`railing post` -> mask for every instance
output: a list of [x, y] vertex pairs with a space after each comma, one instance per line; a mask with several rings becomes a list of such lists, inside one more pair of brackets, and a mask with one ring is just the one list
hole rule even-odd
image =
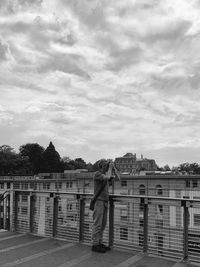
[[19, 194], [16, 190], [14, 193], [14, 206], [13, 204], [14, 208], [14, 219], [13, 226], [15, 232], [17, 229], [18, 224], [17, 226], [18, 214], [18, 198]]
[[182, 205], [184, 210], [183, 213], [183, 241], [184, 241], [183, 246], [183, 250], [184, 256], [183, 254], [183, 259], [185, 262], [188, 258], [188, 234], [189, 218], [189, 211], [188, 207], [190, 207], [190, 202], [185, 200], [183, 202], [182, 200]]
[[30, 197], [30, 206], [29, 221], [29, 230], [31, 234], [33, 231], [33, 221], [34, 211], [35, 201], [35, 197], [31, 192]]
[[6, 229], [6, 225], [7, 211], [7, 197], [8, 196], [4, 195], [3, 204], [2, 202], [3, 206], [3, 229]]
[[145, 254], [148, 250], [148, 198], [144, 198], [143, 201], [144, 199], [144, 221], [143, 232], [144, 240], [143, 247], [143, 251]]
[[7, 211], [6, 216], [7, 220], [6, 218], [6, 229], [9, 230], [10, 230], [10, 193], [9, 193], [6, 199], [7, 201], [6, 200], [7, 204], [6, 202], [7, 207]]
[[10, 231], [14, 231], [14, 194], [13, 187], [13, 183], [11, 183], [10, 194], [9, 209], [9, 219], [10, 217], [9, 227]]
[[114, 232], [114, 201], [112, 196], [110, 196], [109, 199], [109, 246], [113, 246]]
[[79, 213], [79, 240], [80, 242], [83, 241], [84, 235], [84, 217], [85, 205], [85, 201], [83, 197], [83, 196], [80, 195], [79, 197], [77, 194], [77, 201], [79, 198], [79, 210], [80, 208]]
[[53, 201], [53, 234], [52, 232], [53, 237], [55, 237], [57, 233], [57, 226], [58, 210], [58, 200], [59, 196], [54, 196]]

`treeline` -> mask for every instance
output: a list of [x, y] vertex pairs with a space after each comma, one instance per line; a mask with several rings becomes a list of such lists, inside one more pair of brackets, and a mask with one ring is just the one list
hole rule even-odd
[[166, 165], [163, 167], [158, 167], [158, 170], [163, 171], [172, 171], [172, 173], [175, 173], [180, 174], [178, 173], [185, 174], [191, 174], [195, 175], [196, 174], [200, 174], [200, 165], [197, 163], [191, 163], [185, 162], [187, 163], [183, 163], [178, 166], [175, 166], [171, 168], [167, 165]]
[[4, 145], [0, 146], [0, 175], [27, 175], [27, 174], [31, 175], [41, 173], [53, 173], [57, 172], [61, 173], [65, 170], [86, 169], [89, 171], [93, 171], [96, 170], [96, 164], [86, 163], [82, 158], [70, 159], [69, 157], [65, 157], [61, 158], [59, 154], [56, 150], [52, 142], [51, 141], [46, 149], [38, 144], [36, 143], [28, 143], [19, 147], [19, 153], [16, 153], [13, 148], [8, 145]]
[[[85, 162], [82, 158], [70, 159], [69, 157], [65, 157], [61, 158], [59, 154], [56, 150], [52, 142], [51, 141], [46, 149], [38, 144], [36, 143], [28, 143], [19, 147], [19, 153], [16, 153], [13, 148], [8, 145], [4, 145], [0, 146], [0, 175], [31, 175], [41, 173], [61, 173], [65, 170], [87, 169], [89, 171], [96, 171], [97, 167], [98, 161], [93, 164]], [[158, 167], [158, 170], [163, 171], [172, 171], [173, 173], [190, 174], [200, 174], [200, 165], [197, 163], [189, 163], [187, 162], [171, 168], [167, 164], [163, 167]]]

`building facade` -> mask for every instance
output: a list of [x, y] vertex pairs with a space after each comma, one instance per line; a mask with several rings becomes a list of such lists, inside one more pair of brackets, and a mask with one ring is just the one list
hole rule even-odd
[[117, 168], [120, 172], [121, 173], [135, 174], [140, 172], [141, 171], [156, 171], [157, 169], [157, 165], [154, 159], [148, 159], [143, 157], [143, 155], [141, 155], [141, 158], [137, 158], [135, 153], [134, 155], [131, 153], [126, 153], [125, 155], [121, 157], [117, 157], [114, 162]]

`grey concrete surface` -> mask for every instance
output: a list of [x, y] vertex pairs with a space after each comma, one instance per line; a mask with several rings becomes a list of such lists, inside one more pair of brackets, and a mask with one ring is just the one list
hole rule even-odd
[[193, 267], [193, 265], [184, 263], [176, 262], [171, 260], [153, 257], [134, 252], [133, 253], [121, 251], [112, 250], [103, 254], [96, 253], [91, 251], [91, 247], [84, 245], [51, 238], [40, 237], [28, 234], [20, 234], [2, 231], [0, 231], [0, 266], [3, 267], [19, 266], [28, 267], [41, 267], [45, 266], [50, 267], [69, 267], [73, 266], [82, 267], [91, 267], [95, 266], [100, 267], [110, 267], [114, 266], [119, 267], [184, 267]]

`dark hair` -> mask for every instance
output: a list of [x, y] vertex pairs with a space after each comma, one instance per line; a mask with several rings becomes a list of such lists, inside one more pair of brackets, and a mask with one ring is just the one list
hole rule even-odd
[[109, 166], [109, 162], [107, 160], [103, 159], [99, 161], [98, 165], [99, 169], [101, 169], [106, 165], [108, 171]]

